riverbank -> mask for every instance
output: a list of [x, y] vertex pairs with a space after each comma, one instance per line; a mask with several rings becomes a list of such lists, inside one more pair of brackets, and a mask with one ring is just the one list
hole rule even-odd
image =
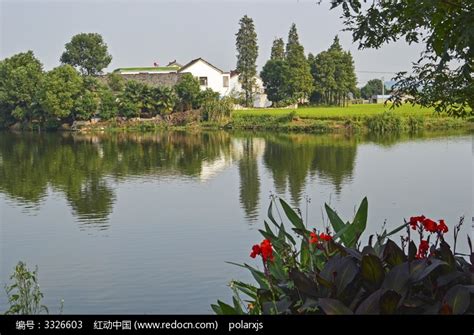
[[433, 109], [418, 106], [404, 105], [393, 110], [382, 104], [371, 104], [369, 105], [353, 105], [346, 107], [306, 107], [295, 109], [259, 109], [237, 110], [233, 112], [230, 119], [220, 122], [197, 121], [194, 113], [191, 118], [177, 116], [167, 119], [160, 118], [148, 119], [117, 120], [101, 122], [80, 128], [84, 131], [95, 131], [99, 130], [114, 131], [151, 131], [165, 129], [207, 129], [264, 130], [290, 132], [324, 133], [335, 132], [361, 132], [384, 133], [410, 132], [424, 130], [470, 129], [474, 128], [474, 118], [463, 119], [450, 117], [442, 114], [436, 114]]

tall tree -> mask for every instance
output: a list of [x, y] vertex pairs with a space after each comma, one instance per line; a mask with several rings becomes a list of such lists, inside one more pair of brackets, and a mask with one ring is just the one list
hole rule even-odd
[[43, 80], [43, 75], [42, 64], [35, 57], [32, 51], [24, 53], [20, 53], [0, 61], [0, 123], [7, 124], [15, 120], [23, 121], [32, 119], [36, 110], [36, 99]]
[[286, 59], [290, 69], [288, 81], [289, 92], [293, 99], [300, 101], [304, 100], [309, 96], [313, 89], [313, 81], [310, 70], [310, 67], [305, 55], [303, 46], [300, 44], [296, 26], [293, 22], [288, 35], [288, 41], [286, 47]]
[[410, 44], [424, 42], [425, 48], [420, 59], [414, 63], [411, 73], [401, 72], [397, 74], [393, 94], [396, 105], [401, 103], [404, 94], [408, 94], [410, 102], [417, 103], [427, 107], [434, 107], [438, 112], [445, 111], [455, 116], [474, 115], [474, 78], [473, 74], [474, 62], [474, 33], [474, 2], [454, 0], [410, 1], [373, 1], [369, 4], [362, 6], [362, 0], [332, 0], [332, 8], [342, 6], [344, 22], [348, 29], [352, 32], [353, 42], [359, 42], [359, 49], [372, 48], [379, 48], [384, 44], [403, 39]]
[[284, 42], [282, 38], [276, 38], [273, 42], [271, 51], [271, 55], [270, 59], [273, 60], [281, 60], [285, 59], [285, 47]]
[[40, 104], [47, 117], [65, 119], [71, 116], [71, 112], [75, 106], [76, 100], [79, 98], [83, 88], [83, 79], [72, 66], [66, 64], [55, 68], [46, 73], [44, 83], [40, 95]]
[[237, 61], [237, 65], [236, 69], [239, 74], [239, 81], [241, 84], [245, 94], [245, 103], [248, 107], [252, 101], [255, 84], [256, 68], [256, 60], [258, 56], [258, 51], [257, 36], [252, 18], [251, 18], [246, 15], [239, 20], [240, 28], [236, 35]]
[[311, 97], [312, 101], [332, 105], [345, 105], [348, 100], [348, 95], [351, 91], [353, 94], [356, 90], [357, 77], [356, 79], [354, 64], [352, 56], [350, 52], [345, 52], [341, 46], [337, 35], [332, 44], [327, 51], [322, 52], [316, 56], [310, 55], [309, 60], [311, 68], [311, 73], [314, 80], [315, 90]]
[[64, 64], [68, 64], [79, 69], [83, 75], [97, 75], [110, 64], [112, 57], [107, 50], [107, 46], [100, 34], [94, 33], [81, 33], [72, 37], [71, 41], [65, 45], [65, 50], [61, 56], [60, 61]]

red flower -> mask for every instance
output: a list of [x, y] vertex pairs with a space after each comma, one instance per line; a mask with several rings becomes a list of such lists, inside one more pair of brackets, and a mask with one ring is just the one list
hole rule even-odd
[[271, 241], [267, 239], [264, 239], [260, 245], [261, 253], [264, 262], [268, 260], [273, 261], [274, 259]]
[[440, 233], [444, 233], [448, 232], [448, 228], [443, 219], [442, 218], [439, 222], [439, 225], [437, 227], [437, 231]]
[[329, 234], [321, 233], [319, 236], [320, 239], [325, 241], [329, 241], [333, 239], [332, 238]]
[[318, 235], [314, 232], [310, 232], [310, 243], [313, 244], [318, 242]]
[[418, 252], [416, 256], [417, 259], [422, 259], [426, 258], [428, 250], [429, 250], [429, 245], [427, 240], [421, 240], [418, 250]]
[[422, 223], [425, 230], [429, 232], [433, 233], [437, 231], [437, 223], [434, 221], [430, 219], [426, 218]]
[[265, 239], [259, 244], [261, 245], [254, 245], [251, 252], [250, 257], [254, 259], [257, 255], [261, 255], [264, 262], [268, 260], [273, 261], [274, 259], [271, 241], [267, 239]]
[[250, 255], [251, 258], [255, 258], [256, 256], [261, 254], [261, 249], [259, 245], [255, 245], [252, 247], [252, 251]]
[[412, 229], [415, 230], [416, 230], [417, 226], [417, 224], [423, 222], [425, 220], [425, 216], [423, 215], [419, 216], [417, 216], [411, 217], [409, 223]]

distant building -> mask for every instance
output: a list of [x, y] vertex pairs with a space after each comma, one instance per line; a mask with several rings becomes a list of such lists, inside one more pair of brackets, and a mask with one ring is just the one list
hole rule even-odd
[[392, 96], [390, 95], [373, 95], [370, 100], [372, 104], [373, 103], [384, 103]]

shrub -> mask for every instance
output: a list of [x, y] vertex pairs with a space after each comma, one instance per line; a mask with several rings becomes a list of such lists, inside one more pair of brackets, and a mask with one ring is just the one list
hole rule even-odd
[[204, 101], [204, 102], [201, 108], [202, 110], [203, 119], [207, 121], [215, 121], [220, 122], [227, 121], [230, 119], [233, 108], [233, 101], [231, 97], [224, 97], [218, 100], [211, 100], [211, 99]]
[[[385, 230], [379, 235], [369, 237], [369, 244], [360, 249], [359, 239], [367, 226], [368, 200], [363, 200], [352, 222], [345, 223], [333, 209], [326, 205], [326, 212], [333, 231], [327, 227], [321, 231], [308, 229], [298, 211], [293, 210], [285, 201], [280, 200], [280, 206], [292, 226], [293, 233], [287, 231], [281, 217], [277, 220], [273, 214], [273, 207], [277, 205], [273, 197], [268, 213], [269, 220], [260, 231], [264, 238], [263, 242], [252, 247], [250, 257], [262, 259], [263, 271], [247, 264], [238, 265], [250, 270], [258, 285], [236, 281], [230, 282], [234, 293], [232, 305], [219, 301], [211, 307], [218, 314], [474, 314], [474, 257], [470, 238], [470, 262], [462, 255], [451, 249], [444, 237], [449, 229], [443, 220], [436, 222], [423, 216], [416, 216], [389, 233]], [[401, 247], [387, 237], [405, 229], [408, 234], [402, 238]], [[456, 241], [463, 218], [453, 229]], [[419, 241], [417, 248], [415, 241]]]
[[366, 123], [368, 130], [373, 133], [380, 134], [391, 132], [401, 132], [402, 128], [402, 122], [401, 117], [395, 114], [394, 112], [389, 111], [381, 114], [375, 115], [367, 118]]
[[175, 86], [175, 91], [178, 98], [178, 102], [177, 106], [180, 111], [189, 110], [198, 107], [200, 103], [200, 99], [201, 93], [200, 89], [199, 80], [190, 73], [186, 73], [182, 75], [179, 81]]
[[14, 282], [10, 285], [5, 286], [6, 293], [10, 307], [4, 314], [19, 314], [26, 315], [39, 314], [43, 312], [48, 313], [48, 308], [40, 303], [43, 297], [43, 293], [40, 291], [37, 279], [37, 268], [33, 271], [29, 270], [24, 262], [19, 262], [16, 266], [14, 272], [9, 279]]

